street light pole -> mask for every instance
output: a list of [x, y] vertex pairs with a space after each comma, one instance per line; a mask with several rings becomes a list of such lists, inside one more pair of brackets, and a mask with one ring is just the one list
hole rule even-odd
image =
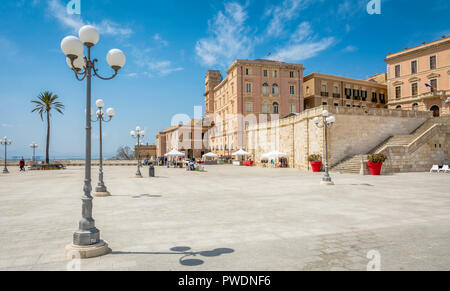
[[32, 164], [32, 168], [35, 168], [36, 166], [35, 160], [36, 162], [35, 155], [35, 151], [38, 146], [35, 142], [31, 142], [33, 143], [29, 146], [33, 149]]
[[7, 140], [9, 139], [5, 136], [1, 141], [0, 139], [0, 144], [4, 145], [4, 167], [3, 172], [4, 174], [8, 174], [9, 172], [7, 168], [7, 146], [12, 144], [12, 140]]
[[318, 128], [323, 128], [324, 132], [324, 140], [325, 162], [325, 174], [322, 180], [321, 184], [324, 185], [334, 185], [334, 184], [329, 174], [328, 152], [328, 128], [330, 128], [335, 121], [336, 120], [334, 116], [328, 117], [329, 116], [329, 112], [325, 109], [322, 113], [322, 118], [317, 117], [313, 120], [315, 124]]
[[100, 154], [99, 161], [99, 181], [95, 191], [93, 194], [94, 197], [105, 197], [110, 196], [110, 193], [108, 192], [103, 180], [103, 165], [102, 142], [102, 123], [111, 121], [115, 114], [115, 110], [111, 108], [107, 109], [106, 113], [110, 119], [105, 119], [105, 114], [103, 110], [104, 104], [104, 100], [100, 99], [96, 101], [96, 106], [99, 108], [96, 114], [97, 118], [96, 120], [93, 120], [93, 122], [99, 122], [99, 137], [100, 143], [99, 156]]
[[[79, 223], [79, 229], [73, 234], [73, 244], [66, 246], [66, 256], [71, 259], [75, 257], [84, 259], [85, 258], [95, 257], [107, 254], [110, 250], [107, 243], [100, 239], [100, 232], [95, 226], [95, 221], [92, 216], [93, 198], [91, 195], [92, 190], [91, 179], [91, 85], [92, 75], [104, 80], [110, 80], [117, 76], [119, 70], [126, 64], [126, 58], [122, 51], [115, 49], [109, 51], [106, 57], [108, 63], [115, 72], [111, 77], [107, 78], [100, 76], [95, 66], [98, 61], [97, 59], [91, 59], [91, 48], [99, 41], [99, 34], [96, 28], [87, 24], [81, 28], [79, 32], [79, 38], [72, 36], [68, 36], [63, 39], [61, 43], [61, 48], [66, 56], [66, 62], [75, 74], [76, 79], [80, 81], [86, 80], [86, 140], [85, 149], [86, 153], [85, 162], [85, 167], [84, 194], [82, 197], [82, 218]], [[87, 56], [83, 56], [84, 46], [87, 48]]]
[[135, 177], [136, 178], [143, 178], [141, 173], [140, 170], [141, 163], [140, 150], [140, 139], [145, 136], [145, 131], [141, 130], [142, 129], [138, 126], [137, 126], [135, 131], [132, 131], [130, 132], [131, 136], [137, 138], [137, 156], [138, 160], [137, 167], [137, 171]]

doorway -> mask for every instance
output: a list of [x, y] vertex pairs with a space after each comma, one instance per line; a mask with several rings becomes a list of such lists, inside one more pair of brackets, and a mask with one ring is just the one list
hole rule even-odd
[[435, 105], [434, 105], [430, 108], [431, 109], [429, 110], [433, 112], [433, 117], [439, 117], [440, 115], [440, 110], [439, 106]]

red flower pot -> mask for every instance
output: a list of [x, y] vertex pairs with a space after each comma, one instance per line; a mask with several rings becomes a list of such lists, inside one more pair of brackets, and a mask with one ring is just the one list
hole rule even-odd
[[374, 163], [368, 162], [369, 172], [370, 170], [371, 175], [373, 175], [377, 176], [381, 174], [381, 170], [383, 163]]
[[322, 166], [322, 162], [320, 161], [313, 161], [315, 162], [310, 162], [313, 172], [320, 172]]

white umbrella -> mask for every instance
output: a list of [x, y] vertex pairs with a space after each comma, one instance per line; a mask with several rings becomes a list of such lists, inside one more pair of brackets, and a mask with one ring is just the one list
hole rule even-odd
[[242, 149], [240, 149], [240, 150], [232, 154], [232, 156], [246, 156], [251, 154], [247, 152]]
[[174, 149], [172, 151], [164, 155], [167, 157], [180, 157], [185, 156], [185, 154], [178, 151]]
[[217, 158], [219, 156], [211, 152], [210, 153], [204, 154], [203, 157]]

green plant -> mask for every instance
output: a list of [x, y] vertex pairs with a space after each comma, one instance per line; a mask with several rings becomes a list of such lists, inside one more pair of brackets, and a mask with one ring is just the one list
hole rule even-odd
[[383, 154], [371, 154], [370, 156], [369, 154], [367, 158], [370, 163], [383, 163], [387, 160], [387, 156]]
[[308, 160], [310, 162], [321, 162], [322, 160], [322, 159], [321, 155], [317, 154], [311, 154], [313, 155], [309, 155]]
[[44, 113], [46, 117], [47, 128], [46, 149], [46, 163], [49, 164], [49, 156], [50, 134], [50, 124], [51, 110], [54, 109], [59, 113], [63, 115], [64, 105], [60, 102], [56, 100], [60, 97], [52, 92], [46, 91], [39, 94], [38, 99], [31, 102], [35, 104], [35, 108], [31, 112], [37, 112], [40, 116], [42, 121], [44, 121]]

